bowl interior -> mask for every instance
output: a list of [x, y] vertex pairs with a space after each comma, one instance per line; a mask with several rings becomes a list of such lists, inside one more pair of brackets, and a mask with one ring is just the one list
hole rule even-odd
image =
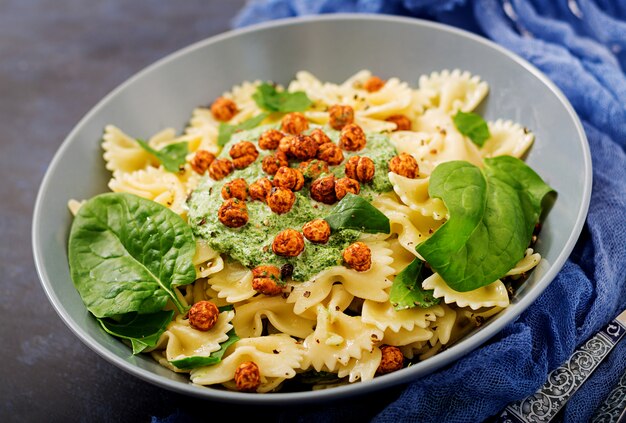
[[[374, 16], [332, 15], [318, 18], [286, 20], [229, 33], [195, 44], [158, 62], [120, 86], [89, 112], [66, 139], [50, 166], [40, 189], [33, 221], [33, 241], [36, 264], [45, 290], [54, 306], [68, 326], [89, 346], [108, 360], [137, 376], [170, 389], [226, 401], [279, 403], [285, 400], [310, 401], [365, 392], [404, 382], [429, 373], [471, 351], [498, 331], [532, 302], [554, 277], [570, 253], [581, 230], [589, 201], [591, 185], [591, 163], [585, 136], [579, 121], [566, 99], [542, 74], [525, 62], [491, 43], [470, 34], [444, 26], [412, 19]], [[486, 119], [510, 119], [531, 129], [537, 138], [526, 160], [558, 193], [558, 199], [546, 219], [537, 248], [545, 259], [504, 312], [467, 338], [432, 358], [401, 371], [371, 381], [326, 391], [264, 395], [242, 394], [190, 385], [186, 376], [180, 376], [158, 365], [147, 356], [133, 356], [125, 345], [104, 333], [95, 320], [90, 317], [71, 281], [67, 262], [66, 249], [71, 217], [66, 205], [69, 199], [85, 199], [107, 190], [108, 173], [105, 169], [100, 141], [104, 126], [111, 123], [138, 137], [146, 137], [165, 127], [183, 129], [194, 107], [208, 103], [232, 86], [246, 80], [270, 80], [286, 84], [300, 70], [308, 70], [323, 81], [340, 82], [359, 70], [367, 69], [384, 78], [395, 76], [415, 86], [420, 75], [434, 71], [457, 68], [466, 70], [488, 82], [491, 90], [480, 111]]]

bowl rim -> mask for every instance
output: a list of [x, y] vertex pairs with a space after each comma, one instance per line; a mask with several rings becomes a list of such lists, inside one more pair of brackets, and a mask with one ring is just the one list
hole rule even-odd
[[[125, 371], [145, 381], [169, 390], [201, 398], [233, 403], [274, 405], [301, 404], [334, 400], [368, 393], [411, 382], [450, 364], [473, 351], [499, 332], [525, 310], [546, 288], [562, 268], [573, 249], [583, 227], [590, 203], [592, 183], [591, 156], [587, 138], [580, 120], [572, 106], [560, 89], [539, 70], [520, 56], [489, 40], [473, 33], [444, 24], [420, 19], [387, 15], [342, 13], [281, 19], [232, 30], [195, 42], [160, 59], [136, 73], [112, 90], [85, 114], [66, 137], [54, 155], [43, 178], [37, 196], [33, 214], [31, 238], [35, 265], [41, 284], [51, 304], [68, 328], [86, 345], [104, 359]], [[344, 21], [385, 22], [414, 25], [445, 32], [482, 44], [511, 59], [542, 82], [558, 99], [573, 121], [580, 140], [583, 154], [583, 169], [585, 180], [582, 189], [582, 205], [576, 217], [574, 228], [558, 256], [532, 289], [519, 301], [508, 308], [509, 312], [500, 318], [490, 321], [488, 329], [477, 332], [423, 362], [429, 367], [417, 365], [367, 381], [318, 391], [275, 393], [264, 395], [228, 391], [175, 381], [134, 365], [117, 356], [101, 345], [72, 319], [54, 290], [44, 262], [40, 236], [41, 217], [44, 212], [43, 195], [52, 180], [51, 175], [75, 136], [98, 111], [121, 91], [150, 72], [193, 51], [224, 40], [259, 31], [264, 31], [273, 28], [294, 26], [321, 21]], [[464, 348], [455, 348], [463, 344]]]

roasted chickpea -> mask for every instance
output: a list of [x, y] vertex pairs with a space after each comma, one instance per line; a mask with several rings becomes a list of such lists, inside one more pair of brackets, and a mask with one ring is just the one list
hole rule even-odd
[[227, 200], [231, 198], [236, 198], [242, 201], [246, 200], [248, 193], [248, 187], [246, 181], [242, 178], [238, 178], [226, 183], [222, 187], [221, 194], [223, 199]]
[[295, 201], [295, 194], [289, 189], [273, 187], [268, 195], [266, 199], [268, 205], [272, 211], [278, 214], [282, 214], [286, 213], [290, 211]]
[[380, 375], [390, 373], [399, 370], [403, 368], [404, 357], [401, 351], [398, 347], [386, 345], [383, 345], [380, 349], [382, 354], [381, 361], [378, 368], [377, 367], [376, 373]]
[[409, 154], [403, 153], [399, 155], [392, 158], [389, 162], [389, 168], [391, 172], [395, 173], [408, 178], [414, 179], [418, 177], [419, 173], [419, 167], [417, 162], [415, 158]]
[[361, 272], [369, 270], [371, 266], [371, 250], [364, 242], [355, 242], [347, 247], [342, 254], [344, 262], [347, 266], [357, 271]]
[[344, 178], [340, 178], [335, 181], [335, 191], [337, 199], [340, 200], [347, 195], [348, 192], [358, 195], [360, 191], [360, 185], [358, 181], [354, 179], [347, 177]]
[[378, 91], [384, 87], [385, 83], [386, 82], [377, 76], [372, 76], [366, 80], [363, 85], [363, 88], [370, 93]]
[[311, 242], [316, 243], [321, 243], [323, 244], [328, 242], [331, 233], [331, 229], [329, 224], [323, 219], [316, 219], [306, 223], [302, 228], [303, 235]]
[[296, 139], [297, 138], [293, 135], [287, 135], [282, 138], [279, 142], [278, 150], [283, 153], [288, 157], [291, 155], [292, 146]]
[[263, 158], [262, 163], [262, 170], [270, 175], [274, 175], [280, 167], [288, 166], [288, 162], [287, 157], [282, 151], [278, 151], [274, 154], [271, 154]]
[[261, 383], [261, 378], [259, 368], [253, 361], [248, 361], [240, 364], [235, 371], [234, 378], [237, 390], [244, 392], [256, 392]]
[[233, 165], [231, 161], [227, 159], [216, 159], [210, 164], [208, 172], [210, 177], [215, 180], [220, 180], [229, 175], [234, 169]]
[[366, 144], [366, 137], [364, 132], [361, 127], [355, 124], [348, 124], [341, 130], [339, 146], [343, 149], [349, 151], [358, 151], [364, 148]]
[[326, 143], [321, 145], [318, 149], [317, 158], [324, 161], [330, 165], [338, 165], [342, 162], [344, 158], [342, 150], [338, 146], [333, 143]]
[[199, 301], [190, 308], [188, 314], [188, 319], [190, 326], [199, 331], [207, 331], [214, 327], [219, 317], [219, 311], [217, 306], [213, 303], [209, 301]]
[[235, 198], [232, 198], [225, 201], [220, 207], [218, 211], [218, 218], [221, 223], [228, 227], [237, 228], [245, 225], [248, 221], [248, 214], [245, 202]]
[[224, 97], [218, 97], [212, 104], [210, 108], [211, 112], [215, 119], [222, 121], [229, 121], [238, 111], [236, 103], [232, 100]]
[[319, 128], [317, 128], [312, 131], [311, 132], [309, 136], [315, 140], [320, 147], [323, 144], [332, 142], [330, 138]]
[[194, 171], [199, 174], [202, 175], [207, 171], [210, 165], [215, 159], [215, 155], [210, 152], [206, 150], [198, 150], [190, 163], [191, 166]]
[[252, 285], [254, 290], [264, 295], [270, 296], [279, 295], [282, 291], [282, 287], [280, 284], [281, 272], [278, 267], [270, 265], [261, 265], [263, 266], [258, 266], [252, 270], [253, 278]]
[[248, 188], [248, 192], [250, 196], [253, 200], [259, 200], [265, 202], [267, 196], [270, 192], [272, 188], [272, 184], [270, 180], [266, 178], [260, 178], [260, 179], [251, 184]]
[[287, 257], [295, 257], [302, 253], [305, 247], [303, 235], [294, 229], [285, 229], [276, 235], [272, 244], [272, 250], [277, 255]]
[[390, 116], [386, 119], [385, 120], [396, 124], [396, 129], [393, 131], [406, 131], [411, 130], [412, 125], [411, 121], [407, 116], [398, 114], [399, 115], [394, 115]]
[[291, 168], [286, 166], [282, 166], [276, 173], [273, 182], [273, 186], [289, 189], [293, 191], [297, 191], [303, 188], [304, 182], [304, 177], [301, 172], [297, 169]]
[[293, 113], [288, 113], [282, 118], [281, 123], [281, 130], [289, 134], [297, 135], [309, 128], [308, 122], [306, 118], [302, 113], [296, 112], [291, 112]]
[[309, 136], [305, 135], [297, 135], [294, 139], [290, 146], [290, 155], [295, 158], [302, 161], [311, 159], [316, 157], [318, 149], [318, 145], [316, 141]]
[[310, 192], [311, 198], [317, 201], [327, 204], [334, 204], [337, 200], [335, 190], [335, 176], [332, 174], [321, 178], [316, 179], [311, 185]]
[[373, 179], [375, 172], [375, 167], [374, 163], [370, 158], [366, 157], [356, 156], [352, 156], [347, 162], [345, 166], [345, 173], [347, 177], [354, 179], [360, 182], [365, 183], [369, 182]]
[[271, 129], [264, 132], [260, 137], [258, 141], [258, 144], [261, 149], [270, 150], [274, 150], [278, 148], [280, 140], [284, 137], [283, 133], [275, 129]]
[[351, 106], [345, 105], [333, 105], [328, 109], [329, 117], [329, 125], [334, 129], [339, 130], [349, 124], [354, 123], [354, 111]]
[[237, 143], [232, 146], [229, 152], [230, 155], [233, 159], [233, 164], [236, 169], [242, 169], [246, 167], [252, 163], [257, 159], [259, 154], [254, 144], [248, 141], [242, 141]]
[[310, 179], [316, 178], [322, 174], [329, 172], [329, 168], [327, 163], [321, 160], [313, 159], [299, 164], [299, 168], [305, 178]]

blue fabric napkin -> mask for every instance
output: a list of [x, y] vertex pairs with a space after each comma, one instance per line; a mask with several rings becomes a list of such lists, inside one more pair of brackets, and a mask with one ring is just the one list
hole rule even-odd
[[[337, 421], [351, 415], [370, 418], [379, 422], [415, 421], [478, 422], [496, 414], [510, 402], [526, 397], [543, 384], [548, 373], [568, 358], [575, 348], [617, 315], [626, 305], [626, 74], [626, 2], [609, 0], [395, 0], [391, 1], [373, 0], [334, 1], [328, 0], [252, 0], [240, 13], [233, 24], [238, 27], [278, 18], [325, 13], [346, 12], [396, 14], [430, 19], [469, 30], [489, 38], [530, 61], [555, 82], [570, 100], [583, 122], [590, 145], [593, 163], [593, 189], [588, 218], [575, 250], [555, 280], [530, 308], [486, 345], [441, 371], [414, 382], [376, 415], [363, 416], [363, 404], [344, 404], [300, 416], [301, 421]], [[588, 421], [626, 369], [626, 342], [622, 342], [597, 370], [589, 381], [571, 398], [564, 411], [563, 420], [567, 422]]]

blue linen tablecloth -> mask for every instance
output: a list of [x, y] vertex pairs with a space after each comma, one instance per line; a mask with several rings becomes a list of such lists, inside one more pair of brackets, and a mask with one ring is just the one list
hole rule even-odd
[[[583, 122], [590, 146], [593, 164], [593, 188], [589, 213], [583, 232], [572, 255], [554, 281], [531, 307], [487, 344], [448, 368], [414, 382], [393, 402], [372, 418], [379, 422], [417, 421], [476, 422], [498, 413], [509, 402], [523, 398], [532, 393], [545, 381], [547, 373], [567, 359], [576, 347], [617, 315], [626, 305], [626, 74], [626, 2], [609, 0], [395, 0], [391, 1], [371, 0], [336, 1], [325, 0], [253, 0], [240, 12], [233, 25], [238, 27], [278, 18], [335, 12], [381, 13], [419, 17], [453, 25], [482, 35], [511, 50], [534, 64], [558, 85], [573, 105]], [[588, 421], [626, 369], [626, 342], [622, 342], [567, 404], [563, 416], [565, 422]], [[349, 415], [349, 408], [359, 406], [347, 404], [348, 410], [329, 409], [302, 416], [302, 420], [328, 421]]]

